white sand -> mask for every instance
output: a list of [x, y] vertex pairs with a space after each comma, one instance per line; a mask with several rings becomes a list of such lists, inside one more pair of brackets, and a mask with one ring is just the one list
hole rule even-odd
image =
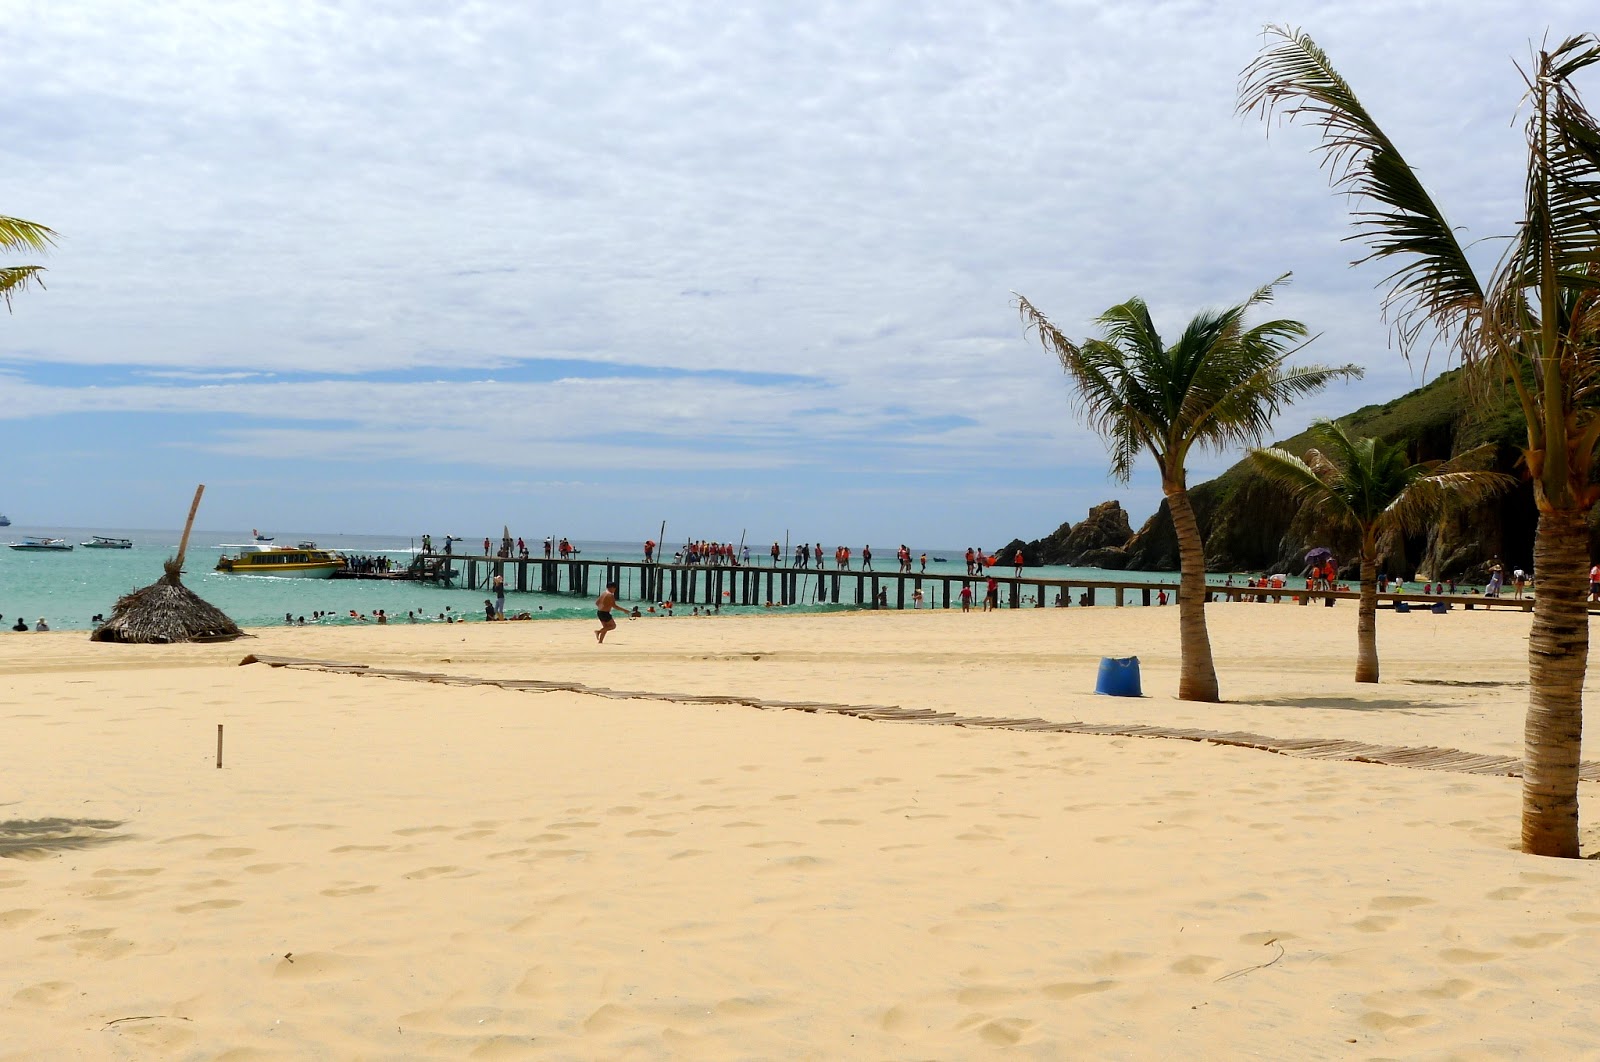
[[[1355, 610], [1235, 604], [1209, 610], [1226, 705], [1175, 702], [1175, 608], [651, 620], [625, 624], [600, 648], [585, 622], [260, 631], [260, 638], [210, 647], [100, 647], [77, 631], [0, 637], [0, 716], [8, 754], [0, 822], [54, 818], [120, 820], [100, 844], [0, 860], [0, 932], [5, 945], [0, 1058], [969, 1058], [1578, 1058], [1600, 1045], [1600, 866], [1517, 855], [1517, 780], [1288, 757], [1183, 741], [1009, 732], [869, 721], [798, 712], [460, 687], [234, 665], [247, 653], [326, 658], [464, 675], [572, 680], [615, 688], [932, 707], [971, 714], [1143, 722], [1516, 754], [1526, 696], [1526, 614], [1381, 615], [1382, 685], [1352, 683]], [[1140, 654], [1146, 698], [1092, 696], [1100, 656]], [[225, 767], [214, 767], [216, 723], [226, 724]]]

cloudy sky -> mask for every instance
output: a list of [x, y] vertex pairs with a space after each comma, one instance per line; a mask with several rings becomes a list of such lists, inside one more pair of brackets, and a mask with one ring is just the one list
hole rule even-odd
[[[1170, 333], [1201, 307], [1231, 304], [1285, 270], [1296, 276], [1274, 308], [1320, 333], [1304, 360], [1361, 363], [1369, 374], [1288, 412], [1280, 434], [1416, 387], [1425, 375], [1393, 352], [1378, 313], [1377, 268], [1350, 269], [1346, 205], [1328, 193], [1305, 131], [1234, 116], [1237, 80], [1269, 21], [1302, 26], [1320, 42], [1472, 240], [1508, 231], [1520, 202], [1519, 61], [1536, 39], [1594, 29], [1592, 0], [941, 2], [499, 3], [167, 1], [8, 5], [1, 211], [60, 231], [45, 283], [0, 317], [0, 507], [19, 524], [166, 528], [180, 522], [195, 482], [207, 483], [204, 527], [476, 536], [497, 528], [630, 540], [667, 523], [678, 534], [960, 545], [1038, 536], [1118, 496], [1138, 524], [1160, 500], [1148, 463], [1127, 487], [1108, 482], [1104, 447], [1081, 427], [1055, 359], [1025, 339], [1010, 294], [1021, 291], [1077, 337], [1106, 306], [1142, 294]], [[1197, 482], [1238, 458], [1222, 453], [1191, 466]]]

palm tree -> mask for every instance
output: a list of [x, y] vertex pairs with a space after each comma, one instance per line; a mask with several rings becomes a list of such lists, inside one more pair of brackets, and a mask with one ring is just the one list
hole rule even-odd
[[1465, 470], [1460, 466], [1490, 457], [1495, 444], [1486, 444], [1447, 462], [1410, 463], [1402, 446], [1371, 438], [1352, 439], [1335, 421], [1318, 421], [1309, 432], [1321, 449], [1312, 449], [1301, 459], [1280, 448], [1254, 449], [1247, 455], [1259, 471], [1284, 486], [1337, 529], [1354, 531], [1360, 544], [1360, 595], [1358, 604], [1356, 682], [1379, 682], [1379, 663], [1376, 639], [1377, 564], [1380, 552], [1398, 532], [1419, 531], [1451, 500], [1470, 505], [1515, 484], [1515, 478], [1494, 472]]
[[1258, 445], [1278, 410], [1298, 397], [1319, 390], [1335, 378], [1362, 375], [1358, 366], [1285, 368], [1285, 360], [1306, 343], [1307, 329], [1301, 322], [1281, 318], [1245, 328], [1248, 310], [1271, 301], [1275, 288], [1289, 279], [1287, 273], [1234, 307], [1197, 313], [1174, 344], [1163, 343], [1145, 303], [1137, 297], [1112, 307], [1097, 319], [1103, 336], [1078, 343], [1067, 338], [1025, 296], [1015, 296], [1023, 321], [1047, 349], [1055, 353], [1076, 389], [1083, 418], [1109, 443], [1114, 481], [1127, 483], [1139, 450], [1148, 450], [1157, 465], [1180, 549], [1179, 611], [1181, 664], [1179, 698], [1215, 702], [1220, 696], [1205, 620], [1205, 557], [1201, 533], [1187, 493], [1186, 462], [1192, 450]]
[[[12, 252], [23, 251], [45, 252], [56, 241], [57, 233], [42, 225], [16, 218], [0, 216], [0, 251]], [[31, 283], [42, 284], [38, 276], [44, 267], [29, 265], [25, 266], [0, 266], [0, 296], [9, 311], [14, 293], [22, 291]]]
[[1600, 493], [1591, 476], [1600, 426], [1595, 406], [1600, 376], [1600, 130], [1570, 79], [1600, 59], [1600, 40], [1588, 34], [1568, 38], [1552, 51], [1539, 50], [1522, 76], [1527, 85], [1525, 212], [1492, 274], [1480, 280], [1453, 230], [1410, 166], [1309, 36], [1287, 28], [1267, 27], [1271, 40], [1241, 76], [1239, 111], [1309, 121], [1322, 135], [1318, 150], [1336, 189], [1366, 201], [1354, 213], [1354, 227], [1373, 257], [1393, 266], [1384, 303], [1404, 353], [1429, 334], [1453, 347], [1483, 385], [1513, 387], [1527, 418], [1526, 460], [1539, 513], [1533, 558], [1538, 584], [1529, 642], [1530, 700], [1525, 726], [1522, 847], [1528, 853], [1567, 857], [1579, 855], [1577, 788], [1582, 721], [1582, 690], [1588, 651], [1586, 516]]

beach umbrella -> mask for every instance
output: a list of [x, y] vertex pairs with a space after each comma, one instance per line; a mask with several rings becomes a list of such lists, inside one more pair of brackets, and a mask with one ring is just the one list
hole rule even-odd
[[240, 637], [244, 634], [227, 615], [181, 584], [181, 573], [189, 536], [204, 487], [197, 488], [176, 556], [163, 563], [164, 575], [153, 584], [125, 595], [117, 601], [108, 620], [90, 634], [91, 640], [97, 641], [154, 644], [201, 641], [224, 641]]

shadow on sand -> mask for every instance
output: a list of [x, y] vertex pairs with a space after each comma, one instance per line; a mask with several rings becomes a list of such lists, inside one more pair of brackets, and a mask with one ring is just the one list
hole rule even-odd
[[1291, 697], [1257, 701], [1243, 702], [1262, 706], [1360, 711], [1376, 711], [1407, 712], [1413, 714], [1429, 711], [1443, 710], [1458, 706], [1410, 699], [1396, 699], [1372, 700], [1348, 697], [1313, 697]]
[[58, 851], [80, 850], [98, 846], [117, 839], [120, 835], [109, 833], [125, 824], [120, 820], [52, 818], [0, 821], [0, 858], [39, 859]]

